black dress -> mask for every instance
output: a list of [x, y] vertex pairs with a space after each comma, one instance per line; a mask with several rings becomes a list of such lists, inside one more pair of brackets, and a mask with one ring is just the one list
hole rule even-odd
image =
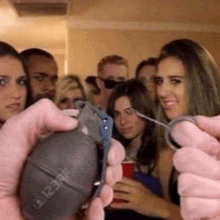
[[169, 195], [172, 203], [177, 204], [175, 205], [180, 205], [180, 197], [177, 190], [177, 180], [174, 179], [175, 169], [173, 166], [171, 173], [169, 181]]

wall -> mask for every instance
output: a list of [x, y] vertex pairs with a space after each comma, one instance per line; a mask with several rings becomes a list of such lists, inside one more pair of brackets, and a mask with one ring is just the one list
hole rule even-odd
[[58, 75], [62, 75], [65, 74], [65, 61], [66, 57], [65, 54], [54, 54], [52, 53], [57, 63], [58, 67]]
[[137, 30], [124, 30], [92, 29], [85, 29], [69, 28], [68, 31], [67, 56], [68, 64], [68, 72], [78, 74], [83, 78], [89, 75], [96, 75], [96, 66], [99, 60], [104, 56], [110, 54], [118, 54], [123, 56], [128, 59], [130, 67], [130, 77], [132, 77], [137, 64], [142, 60], [150, 56], [157, 56], [161, 47], [166, 43], [174, 39], [181, 38], [189, 38], [198, 42], [207, 48], [216, 60], [220, 67], [220, 62], [219, 58], [220, 54], [220, 33], [198, 32], [188, 31], [184, 32], [180, 31], [159, 31]]
[[36, 48], [34, 47], [42, 49], [52, 54], [53, 55], [56, 62], [58, 66], [58, 75], [62, 75], [65, 74], [65, 61], [66, 59], [65, 48], [61, 49], [54, 48], [54, 49], [49, 48], [45, 48], [33, 45], [35, 46], [32, 46], [32, 45], [29, 47], [19, 48], [18, 46], [13, 44], [9, 41], [7, 41], [8, 43], [12, 45], [20, 52], [26, 49], [31, 48]]

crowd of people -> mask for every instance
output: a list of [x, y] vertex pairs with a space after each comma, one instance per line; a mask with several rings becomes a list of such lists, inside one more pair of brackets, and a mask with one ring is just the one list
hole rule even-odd
[[[108, 55], [101, 59], [97, 66], [97, 76], [88, 76], [85, 81], [81, 80], [80, 76], [69, 74], [58, 78], [58, 68], [54, 57], [46, 51], [36, 48], [27, 49], [19, 53], [11, 45], [0, 41], [0, 131], [10, 139], [7, 129], [26, 114], [30, 119], [32, 109], [45, 105], [45, 109], [48, 120], [40, 126], [54, 130], [66, 130], [71, 129], [61, 124], [58, 128], [55, 122], [51, 123], [50, 111], [55, 112], [55, 104], [60, 110], [71, 109], [76, 109], [76, 101], [81, 100], [89, 102], [112, 117], [113, 121], [113, 138], [118, 141], [112, 143], [113, 154], [120, 156], [110, 159], [110, 168], [114, 174], [111, 183], [105, 185], [111, 193], [104, 193], [100, 197], [103, 203], [96, 206], [97, 200], [91, 204], [87, 219], [103, 219], [103, 208], [105, 207], [105, 220], [111, 220], [124, 219], [129, 220], [160, 219], [168, 219], [172, 220], [208, 218], [220, 216], [220, 200], [213, 191], [211, 186], [215, 187], [218, 196], [220, 189], [220, 185], [218, 181], [220, 174], [216, 168], [211, 175], [206, 170], [213, 169], [202, 157], [217, 167], [220, 149], [218, 140], [220, 135], [220, 128], [218, 124], [220, 112], [220, 75], [216, 64], [210, 53], [202, 46], [196, 42], [189, 39], [178, 39], [167, 43], [161, 49], [158, 57], [150, 57], [137, 65], [134, 78], [129, 79], [129, 67], [128, 62], [124, 57], [117, 55]], [[175, 125], [171, 132], [172, 137], [182, 148], [174, 151], [174, 147], [170, 147], [165, 138], [165, 128], [140, 116], [141, 114], [165, 124], [184, 116], [193, 116], [197, 124], [184, 120]], [[123, 177], [120, 163], [122, 159], [135, 162], [133, 178]], [[125, 202], [110, 202], [112, 196], [116, 199], [120, 199]], [[44, 113], [39, 113], [32, 119], [37, 121]], [[21, 216], [20, 209], [17, 203], [17, 216]], [[0, 146], [0, 159], [4, 148]], [[51, 99], [49, 105], [44, 98]], [[22, 138], [27, 139], [29, 135], [26, 130], [27, 135]], [[18, 187], [18, 183], [14, 183], [13, 187]], [[200, 206], [204, 207], [202, 211], [198, 210]], [[4, 220], [9, 215], [7, 210]], [[25, 157], [20, 166], [21, 170]], [[190, 181], [194, 182], [191, 187]], [[12, 194], [15, 196], [15, 189]], [[43, 130], [38, 128], [38, 132]], [[197, 136], [193, 136], [194, 131]], [[0, 166], [4, 165], [3, 161]]]

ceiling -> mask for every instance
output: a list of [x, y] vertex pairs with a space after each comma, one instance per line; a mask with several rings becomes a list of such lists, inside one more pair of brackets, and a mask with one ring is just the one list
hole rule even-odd
[[190, 23], [210, 25], [220, 25], [220, 0], [77, 0], [70, 0], [70, 4], [68, 10], [67, 8], [68, 14], [62, 15], [47, 15], [36, 16], [29, 14], [19, 16], [14, 7], [13, 2], [34, 3], [33, 7], [36, 8], [36, 1], [47, 2], [55, 2], [60, 5], [62, 1], [67, 4], [67, 0], [0, 0], [0, 39], [8, 42], [20, 49], [36, 46], [43, 48], [53, 48], [58, 52], [65, 51], [65, 46], [67, 31], [66, 24], [66, 20], [74, 19], [79, 20], [117, 21], [130, 22], [178, 22], [187, 24]]
[[9, 0], [9, 1], [16, 11], [16, 12], [20, 17], [29, 16], [42, 16], [47, 15], [45, 16], [60, 15], [65, 15], [67, 14], [68, 0]]
[[170, 22], [191, 23], [214, 24], [220, 25], [220, 0], [85, 0], [77, 1], [73, 0], [70, 9], [70, 14], [77, 17], [79, 19], [89, 19], [110, 21], [149, 22]]
[[15, 46], [16, 48], [21, 49], [32, 47], [51, 48], [57, 50], [55, 51], [60, 51], [65, 50], [66, 31], [66, 15], [60, 16], [59, 15], [53, 16], [29, 16], [19, 17], [15, 9], [9, 0], [0, 0], [0, 39], [9, 43]]

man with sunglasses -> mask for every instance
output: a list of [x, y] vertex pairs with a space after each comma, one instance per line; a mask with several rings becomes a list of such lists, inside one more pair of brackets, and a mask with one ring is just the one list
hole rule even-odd
[[100, 108], [104, 111], [106, 111], [108, 100], [109, 97], [112, 91], [115, 87], [116, 86], [121, 83], [128, 79], [128, 61], [124, 58], [118, 55], [109, 55], [103, 58], [102, 58], [98, 64], [98, 71], [97, 84], [101, 91], [102, 100]]

